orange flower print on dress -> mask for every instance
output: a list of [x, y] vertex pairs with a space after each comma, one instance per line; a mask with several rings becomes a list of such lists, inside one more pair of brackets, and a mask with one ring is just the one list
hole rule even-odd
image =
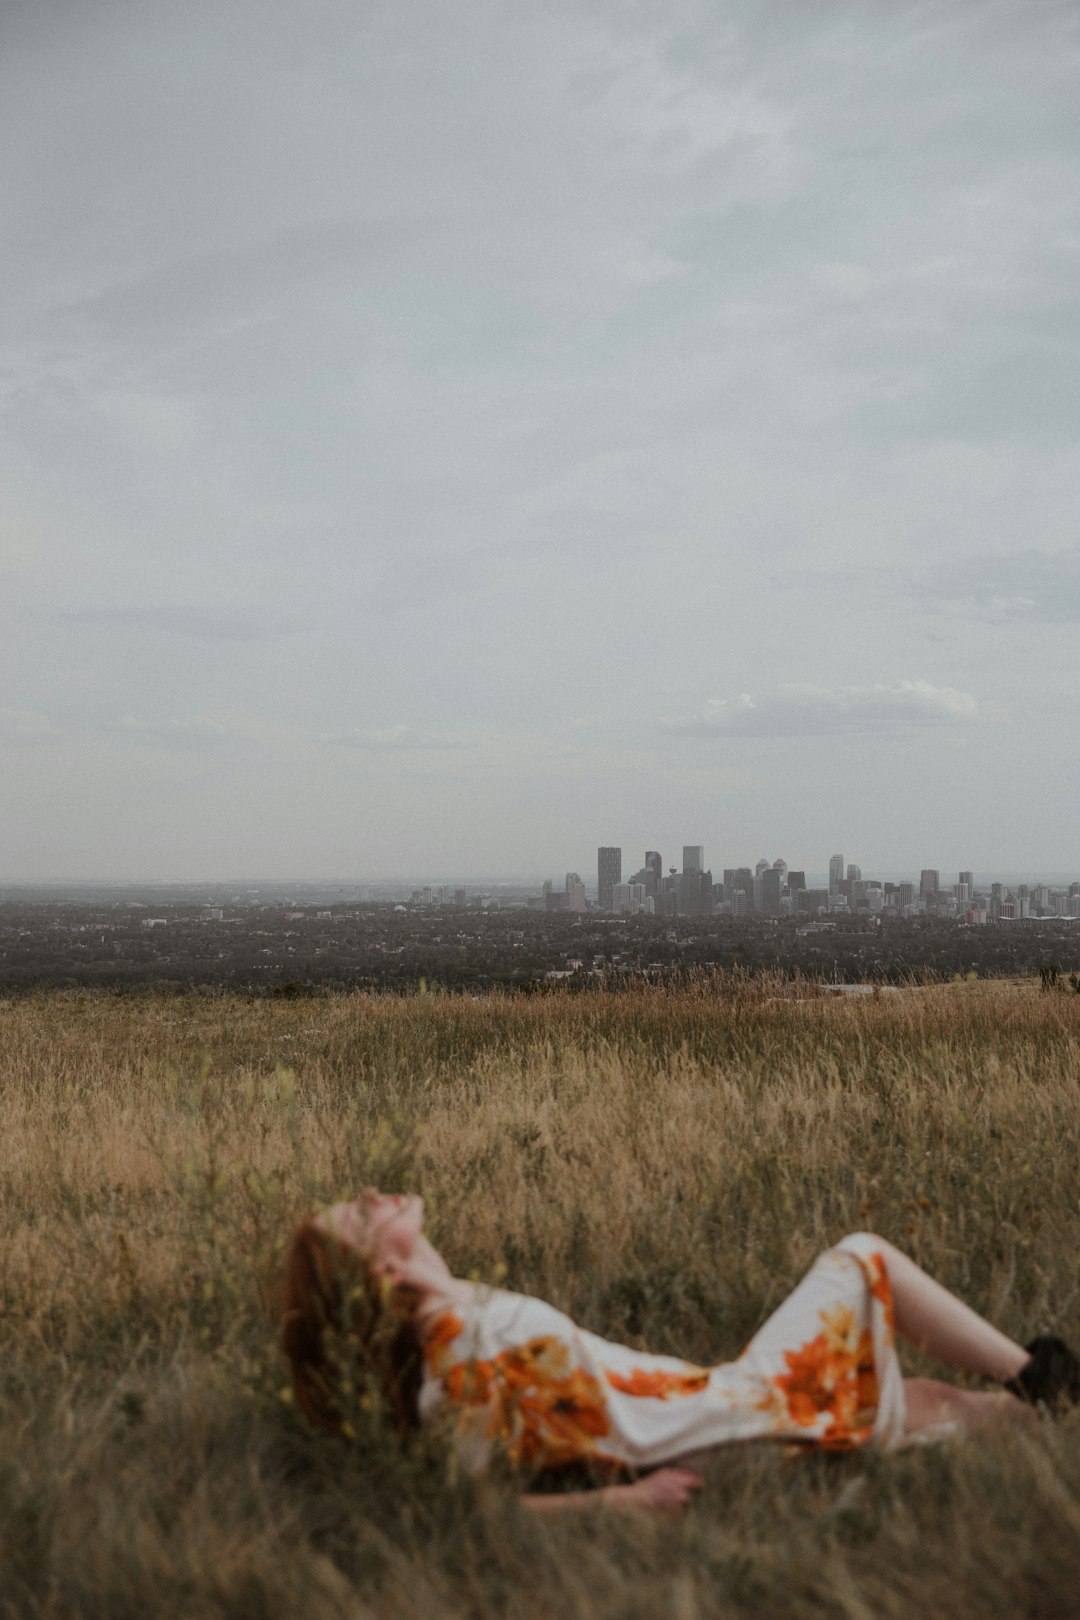
[[635, 1368], [628, 1374], [624, 1375], [609, 1369], [605, 1371], [606, 1380], [612, 1388], [622, 1393], [637, 1397], [667, 1399], [671, 1396], [690, 1395], [700, 1392], [708, 1385], [709, 1371], [702, 1369], [694, 1369], [681, 1373], [664, 1370], [653, 1370]]
[[889, 1337], [889, 1344], [893, 1342], [895, 1334], [895, 1309], [891, 1284], [883, 1257], [876, 1251], [870, 1255], [867, 1265], [871, 1281], [871, 1294], [882, 1304]]
[[470, 1358], [445, 1367], [446, 1350], [462, 1330], [458, 1319], [454, 1331], [443, 1317], [426, 1341], [425, 1356], [442, 1379], [449, 1400], [461, 1410], [471, 1409], [481, 1416], [486, 1437], [501, 1442], [511, 1463], [553, 1468], [584, 1459], [607, 1460], [595, 1444], [610, 1431], [604, 1392], [597, 1378], [570, 1364], [569, 1346], [551, 1335], [538, 1336], [489, 1358]]
[[445, 1311], [428, 1328], [424, 1343], [424, 1356], [430, 1367], [437, 1372], [441, 1370], [441, 1364], [445, 1361], [444, 1351], [462, 1334], [463, 1326], [461, 1318], [453, 1311]]
[[[870, 1436], [876, 1411], [878, 1392], [871, 1334], [867, 1329], [859, 1333], [853, 1312], [845, 1305], [818, 1313], [825, 1330], [797, 1349], [783, 1352], [787, 1371], [776, 1375], [771, 1382], [780, 1395], [787, 1418], [799, 1427], [817, 1428], [824, 1417], [827, 1421], [824, 1431], [813, 1436], [816, 1442], [832, 1449], [847, 1449], [864, 1443]], [[771, 1392], [761, 1404], [762, 1409], [775, 1410], [775, 1397]]]

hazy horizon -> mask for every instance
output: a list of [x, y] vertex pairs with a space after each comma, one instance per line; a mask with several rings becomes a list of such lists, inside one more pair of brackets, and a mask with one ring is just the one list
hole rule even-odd
[[[564, 873], [555, 871], [470, 873], [440, 871], [432, 872], [416, 871], [384, 876], [332, 874], [311, 877], [283, 876], [213, 876], [190, 879], [161, 877], [130, 881], [122, 878], [27, 880], [0, 877], [0, 890], [55, 890], [72, 892], [95, 889], [216, 889], [307, 888], [325, 890], [337, 888], [393, 888], [439, 886], [534, 888], [538, 891], [545, 880], [561, 882]], [[975, 889], [995, 881], [1008, 885], [1044, 883], [1052, 887], [1080, 881], [1077, 871], [1022, 870], [1014, 869], [972, 871]], [[919, 880], [920, 869], [863, 867], [863, 878], [892, 882]], [[828, 887], [828, 870], [805, 869], [808, 888]], [[951, 869], [939, 868], [943, 892], [950, 890], [955, 880]], [[576, 869], [590, 891], [596, 888], [595, 872]], [[624, 882], [632, 872], [633, 866], [628, 867], [624, 853]], [[720, 882], [722, 868], [714, 868], [714, 881]], [[725, 861], [724, 865], [745, 865], [754, 863]]]
[[252, 874], [365, 871], [369, 883], [403, 871], [594, 874], [597, 843], [620, 842], [632, 871], [648, 847], [702, 840], [713, 869], [770, 855], [818, 872], [837, 848], [865, 870], [1071, 871], [1080, 787], [1074, 716], [1080, 601], [1080, 186], [1080, 10], [1049, 0], [921, 0], [905, 3], [553, 0], [540, 7], [230, 0], [78, 6], [13, 0], [0, 47], [4, 306], [0, 319], [0, 882], [253, 882]]

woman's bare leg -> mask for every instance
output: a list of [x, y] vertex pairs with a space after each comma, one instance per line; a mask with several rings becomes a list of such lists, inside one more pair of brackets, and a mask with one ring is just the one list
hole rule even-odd
[[980, 1392], [964, 1390], [938, 1380], [917, 1378], [904, 1380], [907, 1432], [914, 1433], [946, 1423], [956, 1423], [967, 1429], [990, 1426], [1031, 1424], [1037, 1422], [1034, 1409], [1005, 1392]]
[[1030, 1359], [1028, 1353], [927, 1274], [916, 1263], [884, 1239], [880, 1244], [893, 1294], [897, 1331], [922, 1351], [958, 1369], [1002, 1382], [1014, 1377]]

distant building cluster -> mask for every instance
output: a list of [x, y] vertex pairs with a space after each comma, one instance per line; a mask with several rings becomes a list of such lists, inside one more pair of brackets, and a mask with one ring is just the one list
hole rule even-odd
[[422, 906], [440, 906], [453, 905], [464, 906], [467, 902], [467, 890], [462, 887], [453, 888], [446, 885], [428, 885], [421, 888], [413, 888], [410, 897], [410, 904]]
[[[614, 915], [709, 916], [716, 911], [718, 889], [705, 865], [703, 845], [683, 846], [682, 871], [673, 866], [665, 874], [660, 851], [646, 851], [643, 866], [623, 882], [621, 847], [603, 846], [598, 849], [595, 908]], [[577, 872], [566, 873], [564, 888], [559, 889], [550, 881], [544, 884], [540, 902], [546, 910], [583, 912], [592, 908], [583, 880]]]
[[860, 867], [850, 864], [845, 867], [842, 854], [830, 858], [829, 891], [816, 896], [820, 910], [876, 913], [891, 912], [906, 917], [922, 914], [951, 918], [972, 925], [1031, 918], [1080, 919], [1080, 881], [1064, 887], [1019, 884], [1014, 889], [996, 881], [977, 887], [972, 870], [961, 870], [954, 884], [943, 883], [939, 869], [922, 868], [917, 888], [914, 882], [893, 882], [862, 878]]
[[[715, 911], [715, 888], [711, 872], [705, 868], [703, 845], [683, 846], [682, 870], [673, 866], [665, 874], [660, 851], [646, 851], [644, 865], [624, 882], [622, 878], [622, 852], [620, 847], [604, 846], [598, 849], [597, 906], [602, 910], [617, 914], [643, 914], [663, 916], [709, 916]], [[576, 874], [568, 874], [567, 887]]]
[[[842, 853], [831, 856], [827, 887], [808, 887], [805, 870], [790, 870], [785, 859], [760, 859], [755, 867], [724, 868], [720, 882], [706, 866], [703, 845], [683, 845], [681, 870], [672, 865], [665, 874], [660, 852], [646, 851], [644, 865], [623, 882], [621, 846], [598, 847], [596, 905], [602, 912], [672, 917], [720, 915], [774, 918], [802, 915], [812, 919], [843, 913], [944, 916], [973, 925], [989, 922], [1044, 918], [1080, 919], [1080, 881], [1062, 887], [1017, 885], [1013, 889], [997, 881], [977, 887], [972, 871], [960, 871], [956, 883], [943, 885], [939, 869], [923, 868], [918, 883], [864, 878], [859, 864], [845, 863]], [[546, 910], [584, 911], [589, 904], [580, 875], [568, 872], [563, 891], [546, 882], [541, 901]]]
[[[415, 907], [451, 907], [492, 910], [526, 907], [554, 912], [599, 912], [614, 916], [648, 915], [663, 918], [802, 918], [809, 926], [839, 915], [949, 918], [969, 925], [1043, 919], [1080, 920], [1080, 881], [1064, 885], [975, 882], [972, 870], [959, 871], [955, 882], [944, 881], [939, 869], [923, 868], [917, 881], [889, 881], [863, 875], [860, 866], [835, 853], [828, 862], [828, 881], [789, 867], [785, 859], [760, 859], [755, 866], [725, 867], [717, 878], [706, 864], [704, 845], [682, 845], [681, 865], [666, 868], [659, 850], [646, 850], [642, 866], [624, 877], [622, 847], [609, 845], [598, 847], [595, 889], [578, 871], [567, 872], [562, 882], [545, 880], [539, 895], [530, 884], [511, 883], [469, 888], [435, 884], [412, 889], [408, 903]], [[378, 899], [374, 890], [364, 890], [360, 899]], [[157, 926], [158, 919], [145, 919], [144, 927]]]

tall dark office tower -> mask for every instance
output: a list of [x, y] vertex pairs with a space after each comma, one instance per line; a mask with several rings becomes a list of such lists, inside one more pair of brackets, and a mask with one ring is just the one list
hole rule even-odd
[[839, 892], [840, 885], [844, 877], [844, 860], [842, 854], [836, 854], [831, 857], [829, 867], [829, 894], [835, 894]]
[[805, 870], [789, 870], [787, 874], [787, 885], [789, 894], [793, 896], [806, 889]]
[[974, 893], [973, 875], [973, 871], [961, 871], [959, 874], [959, 883], [967, 885], [969, 895]]
[[655, 893], [659, 892], [663, 875], [662, 866], [662, 858], [660, 852], [654, 851], [647, 851], [645, 857], [645, 868], [652, 871], [655, 879]]
[[761, 877], [761, 908], [764, 915], [773, 917], [780, 916], [780, 904], [782, 888], [782, 876], [779, 870], [774, 867], [764, 872]]
[[647, 865], [631, 876], [628, 881], [632, 885], [640, 885], [646, 897], [650, 896], [655, 897], [659, 891], [659, 887], [653, 867]]
[[939, 888], [939, 871], [935, 869], [922, 869], [920, 880], [920, 895], [924, 897], [938, 896]]
[[861, 868], [858, 864], [848, 863], [846, 870], [846, 876], [848, 881], [857, 881], [861, 880]]
[[711, 914], [713, 901], [711, 872], [690, 870], [678, 875], [676, 879], [677, 908], [679, 916], [703, 916]]
[[613, 910], [613, 893], [615, 885], [621, 883], [621, 847], [601, 846], [598, 850], [598, 904], [601, 910], [609, 911]]
[[696, 846], [683, 846], [683, 870], [684, 874], [704, 872], [704, 846]]

